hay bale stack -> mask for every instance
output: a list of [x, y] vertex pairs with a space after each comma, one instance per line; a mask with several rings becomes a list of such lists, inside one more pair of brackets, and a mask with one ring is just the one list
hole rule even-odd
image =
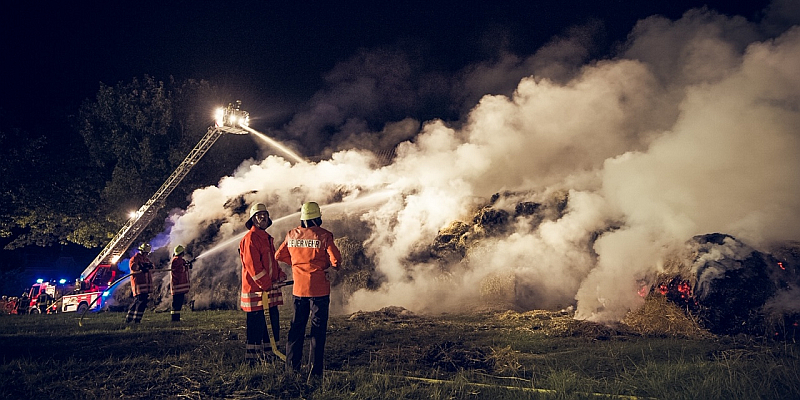
[[480, 291], [480, 297], [482, 302], [486, 305], [494, 308], [507, 309], [514, 308], [516, 297], [516, 275], [512, 272], [497, 272], [486, 276], [481, 282]]
[[697, 320], [686, 313], [680, 308], [661, 295], [651, 295], [646, 298], [644, 306], [637, 310], [631, 312], [623, 319], [622, 323], [635, 333], [648, 336], [698, 338], [704, 338], [714, 336], [709, 332], [702, 328]]
[[337, 286], [339, 291], [348, 295], [360, 289], [376, 289], [378, 285], [373, 279], [374, 266], [366, 255], [362, 243], [347, 237], [335, 238], [335, 244], [339, 249], [342, 257], [338, 272], [328, 275], [332, 285]]

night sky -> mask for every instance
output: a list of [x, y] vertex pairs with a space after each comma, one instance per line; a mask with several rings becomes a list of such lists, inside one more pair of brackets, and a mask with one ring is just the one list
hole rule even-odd
[[556, 35], [562, 35], [572, 27], [599, 22], [597, 57], [610, 52], [614, 43], [625, 38], [637, 20], [657, 14], [677, 20], [687, 9], [706, 5], [723, 13], [753, 18], [769, 3], [765, 1], [742, 2], [689, 0], [667, 1], [567, 1], [460, 2], [442, 6], [433, 2], [276, 2], [272, 1], [78, 2], [15, 2], [5, 7], [0, 24], [3, 36], [4, 84], [1, 108], [9, 115], [59, 126], [65, 116], [75, 113], [80, 102], [95, 95], [100, 83], [111, 85], [148, 74], [158, 79], [206, 79], [229, 90], [232, 96], [244, 99], [254, 117], [278, 114], [271, 123], [277, 123], [324, 86], [323, 76], [359, 50], [396, 49], [414, 56], [416, 69], [452, 75], [468, 65], [493, 58], [504, 52], [525, 56], [532, 53]]

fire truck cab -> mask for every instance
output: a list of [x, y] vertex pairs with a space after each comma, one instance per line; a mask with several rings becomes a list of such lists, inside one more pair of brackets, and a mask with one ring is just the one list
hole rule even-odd
[[62, 297], [60, 308], [60, 312], [83, 312], [89, 309], [96, 310], [103, 308], [104, 295], [109, 286], [119, 274], [119, 270], [113, 264], [100, 264], [83, 280], [77, 278], [74, 292], [66, 295]]

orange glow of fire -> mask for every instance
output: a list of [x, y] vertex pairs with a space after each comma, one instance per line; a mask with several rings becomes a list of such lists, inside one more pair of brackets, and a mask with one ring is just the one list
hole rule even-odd
[[665, 283], [661, 283], [659, 286], [659, 291], [662, 295], [666, 295], [668, 292], [668, 287]]
[[783, 270], [785, 270], [785, 268], [782, 263], [783, 262], [778, 262], [778, 266]]
[[684, 281], [678, 285], [677, 289], [680, 294], [681, 294], [681, 298], [686, 299], [692, 296], [692, 291], [690, 286], [689, 286], [688, 282]]

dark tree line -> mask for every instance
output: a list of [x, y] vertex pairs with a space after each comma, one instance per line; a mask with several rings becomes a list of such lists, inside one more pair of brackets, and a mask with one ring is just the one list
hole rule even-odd
[[[214, 108], [236, 99], [227, 98], [208, 81], [170, 79], [164, 82], [146, 76], [112, 86], [101, 84], [95, 97], [85, 100], [56, 132], [33, 132], [20, 121], [5, 120], [0, 130], [0, 229], [0, 241], [6, 251], [28, 246], [47, 246], [72, 243], [91, 248], [104, 246], [127, 220], [130, 211], [137, 209], [151, 197], [211, 126]], [[253, 140], [245, 136], [228, 136], [218, 141], [171, 195], [157, 217], [142, 235], [143, 241], [162, 231], [164, 219], [171, 208], [187, 206], [189, 194], [197, 188], [212, 184], [231, 172], [242, 160], [255, 155]]]

